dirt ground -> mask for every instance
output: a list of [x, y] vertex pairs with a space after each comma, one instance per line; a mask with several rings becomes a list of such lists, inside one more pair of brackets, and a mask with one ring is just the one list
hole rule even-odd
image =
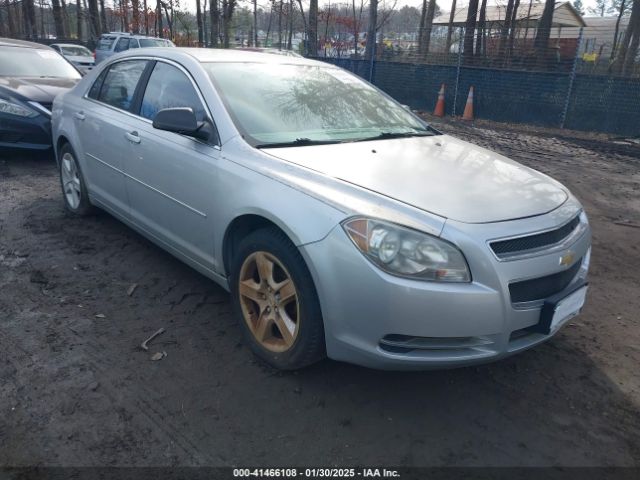
[[[640, 147], [597, 136], [484, 123], [472, 125], [449, 121], [439, 124], [443, 131], [497, 150], [561, 180], [585, 203], [594, 231], [590, 294], [584, 313], [546, 344], [510, 359], [485, 366], [438, 372], [404, 373], [373, 371], [328, 360], [298, 373], [280, 373], [259, 364], [241, 342], [241, 332], [230, 314], [229, 297], [224, 291], [106, 214], [78, 220], [65, 215], [53, 160], [12, 157], [0, 161], [0, 466], [179, 466], [191, 465], [316, 466], [345, 465], [640, 466], [640, 229], [624, 224], [640, 225]], [[166, 329], [146, 354], [137, 346], [160, 326]], [[151, 362], [150, 352], [166, 351], [167, 357]], [[127, 292], [134, 282], [138, 286], [130, 297]]]

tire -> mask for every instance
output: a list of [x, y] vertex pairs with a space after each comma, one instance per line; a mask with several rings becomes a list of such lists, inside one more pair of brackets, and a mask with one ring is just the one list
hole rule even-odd
[[299, 251], [281, 230], [275, 227], [269, 227], [252, 232], [239, 243], [234, 257], [231, 261], [230, 284], [234, 311], [241, 325], [246, 342], [257, 356], [273, 367], [283, 370], [293, 370], [303, 368], [324, 358], [326, 354], [323, 322], [319, 301], [312, 278]]
[[85, 216], [94, 213], [95, 210], [89, 201], [86, 183], [75, 153], [70, 144], [65, 143], [59, 151], [59, 173], [64, 203], [67, 211], [74, 215], [81, 216]]

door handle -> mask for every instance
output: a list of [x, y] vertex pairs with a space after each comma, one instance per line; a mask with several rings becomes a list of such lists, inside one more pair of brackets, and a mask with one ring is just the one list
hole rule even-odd
[[141, 140], [137, 131], [130, 131], [132, 132], [127, 132], [125, 135], [126, 138], [130, 141], [137, 144], [141, 142]]
[[74, 114], [75, 118], [82, 121], [85, 120], [85, 115], [83, 111], [79, 111], [81, 112], [77, 112]]

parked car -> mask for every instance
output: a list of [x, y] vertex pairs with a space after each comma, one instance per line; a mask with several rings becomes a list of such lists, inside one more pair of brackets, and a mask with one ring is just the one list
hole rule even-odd
[[91, 51], [87, 48], [81, 45], [71, 44], [52, 44], [51, 47], [59, 53], [61, 54], [83, 73], [85, 73], [90, 70], [95, 66], [95, 60]]
[[51, 107], [55, 96], [66, 91], [77, 83], [81, 76], [77, 69], [51, 48], [39, 44], [12, 39], [0, 38], [0, 151], [12, 149], [46, 150], [51, 148]]
[[566, 188], [549, 177], [488, 150], [442, 134], [365, 81], [337, 67], [312, 60], [250, 52], [202, 49], [146, 49], [117, 56], [94, 70], [72, 90], [54, 101], [53, 128], [64, 201], [69, 212], [84, 216], [95, 206], [106, 210], [189, 265], [231, 291], [233, 306], [252, 351], [278, 369], [300, 368], [326, 356], [371, 367], [395, 369], [451, 367], [496, 360], [550, 339], [584, 304], [590, 255], [591, 231], [581, 204]]
[[112, 32], [110, 33], [102, 34], [98, 42], [95, 52], [95, 63], [97, 64], [109, 57], [115, 54], [131, 49], [144, 48], [171, 47], [175, 46], [170, 40], [159, 38], [120, 32]]

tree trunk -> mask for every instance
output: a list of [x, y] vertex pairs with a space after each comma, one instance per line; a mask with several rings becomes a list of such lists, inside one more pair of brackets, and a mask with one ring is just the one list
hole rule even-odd
[[70, 35], [71, 29], [67, 6], [65, 0], [61, 0], [62, 15], [63, 19], [64, 36], [65, 38], [69, 38], [72, 36]]
[[[297, 0], [300, 10], [303, 23], [304, 34], [303, 39], [308, 41], [308, 27], [302, 3], [302, 0]], [[306, 49], [305, 48], [304, 53], [306, 55], [308, 54], [308, 50]]]
[[162, 8], [162, 4], [161, 0], [157, 0], [156, 7], [156, 36], [160, 38], [163, 38], [163, 29]]
[[[258, 33], [257, 12], [257, 0], [253, 0], [253, 31], [254, 29], [253, 35], [254, 35], [253, 39], [253, 43], [255, 47], [258, 47]], [[304, 13], [303, 15], [303, 20], [304, 18]]]
[[465, 64], [472, 63], [474, 52], [474, 40], [476, 24], [476, 20], [478, 11], [478, 0], [470, 0], [468, 8], [467, 17], [465, 25], [465, 30], [463, 46], [464, 51], [463, 52]]
[[149, 14], [147, 0], [143, 0], [143, 8], [145, 31], [145, 35], [149, 37]]
[[100, 20], [101, 28], [102, 32], [109, 31], [107, 23], [106, 14], [105, 4], [104, 0], [99, 0], [100, 8]]
[[546, 0], [542, 16], [539, 21], [536, 36], [534, 42], [534, 46], [539, 65], [544, 66], [549, 64], [550, 57], [549, 40], [555, 6], [555, 0]]
[[[451, 48], [451, 42], [453, 30], [453, 25], [455, 14], [456, 4], [456, 0], [452, 0], [451, 11], [449, 17], [449, 22], [447, 31], [447, 35], [445, 51], [448, 54]], [[486, 4], [486, 0], [483, 0], [483, 4]]]
[[365, 53], [368, 60], [370, 61], [374, 60], [375, 55], [377, 31], [378, 0], [370, 0], [369, 9], [369, 21], [367, 33], [366, 51]]
[[625, 10], [626, 0], [621, 0], [620, 7], [615, 26], [613, 41], [612, 48], [610, 56], [610, 60], [614, 60], [618, 41], [618, 39], [620, 22]]
[[486, 54], [485, 36], [486, 20], [486, 10], [487, 0], [482, 0], [479, 16], [477, 32], [476, 39], [476, 56], [482, 56]]
[[81, 0], [76, 0], [76, 17], [77, 27], [76, 25], [77, 31], [77, 39], [81, 42], [83, 38], [82, 17], [82, 7]]
[[509, 36], [509, 42], [507, 55], [510, 57], [512, 53], [514, 45], [516, 29], [517, 29], [517, 14], [520, 4], [520, 0], [515, 0], [510, 23], [511, 29]]
[[9, 2], [9, 0], [5, 0], [4, 4], [7, 14], [7, 26], [9, 34], [9, 37], [14, 38], [17, 36], [17, 30], [15, 22], [13, 7]]
[[317, 56], [317, 49], [318, 39], [317, 35], [318, 29], [318, 0], [310, 0], [309, 13], [308, 36], [308, 54], [311, 56]]
[[200, 0], [196, 0], [196, 15], [198, 34], [198, 46], [203, 48], [204, 44], [204, 37], [203, 26], [202, 15], [201, 4]]
[[132, 29], [134, 34], [139, 34], [140, 30], [140, 17], [139, 4], [139, 0], [131, 0], [132, 10]]
[[292, 48], [293, 26], [294, 10], [293, 12], [293, 0], [289, 0], [289, 7], [288, 11], [289, 17], [289, 21], [287, 45], [287, 50], [291, 50]]
[[51, 0], [52, 7], [52, 11], [54, 22], [56, 36], [59, 40], [65, 37], [63, 15], [60, 3], [60, 0]]
[[426, 4], [426, 0], [423, 0], [423, 10], [426, 8], [421, 17], [423, 22], [420, 28], [419, 49], [421, 55], [426, 56], [429, 52], [432, 28], [435, 11], [436, 1], [434, 0], [429, 0], [428, 5]]
[[33, 0], [23, 0], [22, 5], [23, 7], [22, 12], [23, 16], [24, 34], [27, 38], [33, 39], [37, 39], [38, 36], [36, 19], [35, 8]]
[[231, 26], [232, 18], [233, 14], [236, 4], [236, 0], [223, 0], [222, 4], [223, 6], [223, 14], [224, 44], [224, 48], [229, 48], [230, 44]]
[[211, 37], [210, 40], [211, 46], [215, 48], [218, 47], [219, 35], [219, 24], [220, 16], [218, 0], [210, 0], [210, 33]]
[[100, 21], [99, 17], [98, 6], [97, 0], [88, 0], [89, 13], [90, 21], [90, 37], [92, 40], [98, 38], [101, 33]]
[[632, 6], [631, 16], [624, 36], [620, 44], [616, 58], [612, 66], [612, 70], [616, 73], [626, 74], [629, 73], [633, 65], [640, 41], [640, 0], [634, 0]]
[[500, 30], [500, 35], [498, 51], [498, 58], [502, 61], [505, 57], [505, 52], [511, 24], [512, 15], [514, 4], [514, 0], [508, 0], [506, 8], [505, 17], [502, 26]]
[[282, 48], [282, 28], [283, 6], [283, 0], [280, 0], [279, 4], [278, 19], [278, 49], [281, 50]]

